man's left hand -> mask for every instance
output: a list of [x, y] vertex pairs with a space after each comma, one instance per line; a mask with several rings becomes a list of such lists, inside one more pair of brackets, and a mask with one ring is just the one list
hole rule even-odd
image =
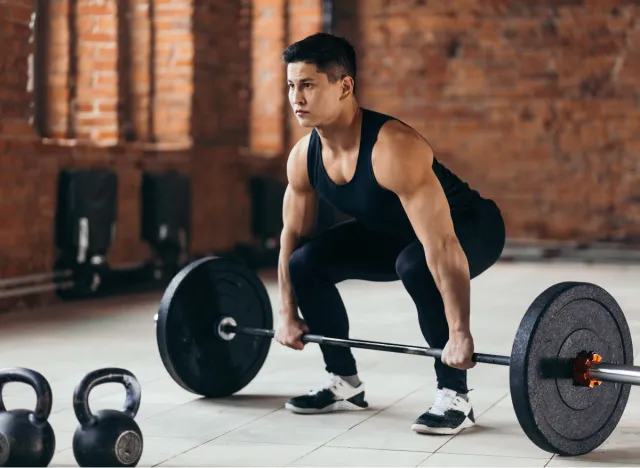
[[443, 363], [451, 367], [463, 370], [469, 369], [474, 367], [476, 363], [472, 361], [472, 355], [474, 351], [474, 345], [473, 338], [470, 332], [455, 332], [450, 333], [449, 340], [443, 350], [441, 358]]

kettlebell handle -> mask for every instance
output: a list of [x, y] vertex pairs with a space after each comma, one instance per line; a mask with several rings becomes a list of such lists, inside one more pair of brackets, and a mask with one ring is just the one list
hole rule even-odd
[[0, 412], [7, 412], [3, 399], [3, 389], [6, 384], [12, 382], [18, 382], [27, 384], [33, 387], [37, 397], [35, 409], [33, 412], [33, 417], [36, 422], [42, 423], [46, 422], [50, 414], [52, 407], [52, 392], [49, 383], [43, 375], [36, 371], [30, 369], [18, 367], [8, 368], [0, 370]]
[[84, 427], [94, 425], [96, 420], [89, 407], [89, 396], [92, 389], [99, 385], [107, 383], [122, 383], [126, 390], [126, 397], [122, 412], [133, 418], [136, 416], [141, 402], [141, 387], [134, 374], [125, 369], [117, 368], [102, 368], [89, 373], [80, 381], [75, 390], [73, 404], [75, 414], [80, 424]]

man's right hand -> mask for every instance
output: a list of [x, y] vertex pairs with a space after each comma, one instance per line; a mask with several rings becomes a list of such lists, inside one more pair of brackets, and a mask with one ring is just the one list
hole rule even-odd
[[306, 323], [299, 317], [287, 318], [280, 321], [275, 333], [275, 340], [285, 346], [298, 350], [302, 350], [305, 344], [301, 340], [302, 335], [309, 332], [309, 329]]

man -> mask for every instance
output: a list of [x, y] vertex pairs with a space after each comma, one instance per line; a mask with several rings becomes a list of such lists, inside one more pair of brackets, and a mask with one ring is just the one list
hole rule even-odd
[[[355, 50], [346, 40], [327, 34], [315, 34], [288, 47], [282, 56], [287, 68], [290, 103], [301, 126], [313, 129], [291, 151], [287, 165], [288, 184], [284, 199], [279, 267], [280, 318], [275, 337], [280, 344], [299, 350], [304, 346], [300, 339], [303, 333], [310, 332], [345, 339], [349, 334], [348, 316], [335, 284], [348, 279], [379, 281], [401, 281], [415, 303], [422, 333], [431, 347], [445, 348], [441, 360], [434, 361], [438, 384], [434, 404], [413, 423], [412, 430], [422, 433], [454, 434], [474, 424], [474, 415], [467, 395], [466, 370], [474, 366], [471, 358], [474, 348], [470, 327], [470, 279], [480, 274], [497, 261], [504, 247], [505, 233], [500, 211], [494, 202], [483, 198], [437, 161], [428, 142], [412, 128], [392, 117], [360, 107], [354, 95], [356, 72]], [[289, 400], [285, 407], [299, 413], [322, 413], [339, 410], [357, 410], [369, 407], [350, 348], [320, 346], [330, 379], [322, 388]], [[353, 219], [314, 234], [319, 196]]]

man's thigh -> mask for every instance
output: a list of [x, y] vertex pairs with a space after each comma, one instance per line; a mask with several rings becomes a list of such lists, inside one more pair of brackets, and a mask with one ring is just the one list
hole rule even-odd
[[398, 279], [395, 266], [397, 256], [407, 244], [406, 240], [400, 239], [388, 234], [368, 229], [356, 220], [348, 220], [324, 231], [305, 243], [294, 252], [291, 261], [308, 269], [315, 269], [315, 273], [330, 277], [336, 283], [349, 279], [356, 279], [372, 281], [393, 281]]
[[479, 203], [466, 213], [454, 219], [454, 223], [457, 236], [468, 260], [471, 277], [475, 278], [492, 266], [499, 258], [504, 247], [505, 239], [505, 228], [502, 216], [497, 206], [491, 200], [485, 200]]

